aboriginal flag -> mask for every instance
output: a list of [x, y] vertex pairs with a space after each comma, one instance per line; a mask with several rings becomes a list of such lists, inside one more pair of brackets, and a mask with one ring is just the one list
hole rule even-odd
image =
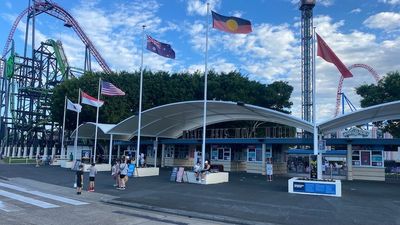
[[231, 16], [225, 16], [215, 13], [217, 12], [212, 11], [213, 24], [213, 28], [215, 28], [229, 33], [242, 34], [246, 34], [252, 32], [251, 21], [240, 18]]

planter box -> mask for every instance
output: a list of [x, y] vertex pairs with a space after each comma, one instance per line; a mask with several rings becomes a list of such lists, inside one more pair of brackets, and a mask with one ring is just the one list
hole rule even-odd
[[[105, 171], [111, 171], [111, 165], [109, 164], [95, 164], [95, 166], [98, 172]], [[89, 172], [89, 171], [91, 164], [83, 164], [84, 166], [84, 172]]]
[[185, 182], [197, 184], [206, 184], [204, 185], [211, 184], [215, 184], [229, 182], [229, 173], [227, 172], [222, 172], [212, 173], [206, 174], [204, 181], [201, 180], [201, 175], [199, 175], [199, 180], [200, 181], [196, 180], [195, 173], [190, 171], [185, 171], [183, 177], [183, 181]]
[[288, 180], [288, 192], [291, 193], [299, 194], [314, 195], [320, 195], [329, 196], [340, 197], [342, 196], [341, 185], [341, 181], [339, 180], [328, 181], [320, 180], [305, 180], [302, 178], [296, 178], [296, 177]]
[[63, 168], [67, 168], [71, 169], [72, 168], [74, 163], [73, 161], [61, 160], [60, 161], [60, 166]]
[[145, 168], [135, 168], [134, 175], [134, 177], [141, 177], [154, 176], [158, 176], [159, 174], [159, 168], [157, 167], [149, 167]]

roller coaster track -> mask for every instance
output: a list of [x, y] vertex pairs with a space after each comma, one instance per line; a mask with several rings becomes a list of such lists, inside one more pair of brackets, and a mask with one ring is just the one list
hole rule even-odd
[[99, 64], [102, 69], [107, 73], [111, 73], [111, 70], [103, 58], [94, 46], [92, 42], [81, 28], [77, 21], [64, 9], [60, 6], [53, 2], [48, 0], [42, 1], [37, 0], [34, 5], [31, 6], [21, 12], [14, 22], [10, 32], [7, 39], [6, 44], [4, 48], [1, 56], [0, 65], [0, 76], [4, 71], [4, 64], [7, 53], [17, 27], [22, 18], [27, 14], [30, 15], [34, 12], [37, 16], [42, 13], [45, 13], [58, 19], [62, 20], [66, 24], [72, 27], [81, 40], [89, 49], [91, 53]]
[[[367, 70], [373, 77], [377, 83], [379, 82], [380, 78], [379, 74], [371, 67], [365, 64], [354, 64], [347, 68], [350, 70], [356, 68], [362, 68]], [[343, 87], [344, 78], [345, 77], [341, 76], [339, 82], [337, 92], [336, 101], [335, 118], [338, 114], [340, 109], [341, 101], [342, 85]]]
[[68, 74], [69, 64], [67, 58], [66, 58], [64, 50], [60, 41], [56, 41], [51, 39], [49, 39], [45, 42], [51, 45], [53, 47], [55, 55], [56, 55], [57, 61], [59, 64], [60, 69], [63, 75], [63, 79], [65, 80], [68, 78]]

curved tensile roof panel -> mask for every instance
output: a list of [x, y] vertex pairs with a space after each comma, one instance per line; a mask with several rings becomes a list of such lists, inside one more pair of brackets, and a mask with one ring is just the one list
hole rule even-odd
[[[87, 139], [94, 139], [95, 135], [95, 131], [96, 123], [92, 122], [88, 122], [81, 124], [78, 128], [78, 138]], [[103, 124], [99, 123], [98, 126], [98, 139], [109, 140], [111, 135], [107, 133], [117, 124]], [[113, 139], [116, 140], [129, 140], [129, 135], [113, 135]], [[75, 137], [76, 130], [74, 130], [70, 137], [73, 138]]]
[[[182, 130], [192, 130], [203, 126], [203, 105], [204, 101], [186, 101], [159, 106], [142, 112], [142, 123], [141, 136], [172, 138], [177, 138], [182, 135]], [[207, 101], [207, 125], [229, 121], [241, 121], [245, 120], [274, 122], [275, 123], [282, 124], [306, 130], [312, 133], [312, 124], [290, 115], [266, 108], [245, 104], [239, 104], [235, 102], [217, 101]], [[134, 115], [126, 119], [119, 123], [108, 132], [110, 134], [129, 135], [132, 137], [137, 135], [138, 121], [138, 116]]]
[[392, 102], [381, 104], [358, 110], [357, 111], [334, 118], [319, 124], [319, 131], [322, 133], [326, 133], [335, 131], [339, 130], [353, 126], [366, 124], [370, 122], [375, 122], [379, 121], [392, 120], [400, 119], [400, 100]]

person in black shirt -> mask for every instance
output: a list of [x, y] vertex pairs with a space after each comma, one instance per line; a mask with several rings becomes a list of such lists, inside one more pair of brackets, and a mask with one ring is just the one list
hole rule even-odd
[[206, 160], [204, 166], [203, 170], [201, 170], [202, 178], [201, 180], [204, 181], [206, 176], [206, 174], [208, 174], [210, 172], [211, 166], [208, 160]]
[[77, 195], [80, 195], [82, 191], [83, 181], [83, 165], [81, 165], [83, 164], [79, 165], [79, 168], [76, 173], [77, 190]]

